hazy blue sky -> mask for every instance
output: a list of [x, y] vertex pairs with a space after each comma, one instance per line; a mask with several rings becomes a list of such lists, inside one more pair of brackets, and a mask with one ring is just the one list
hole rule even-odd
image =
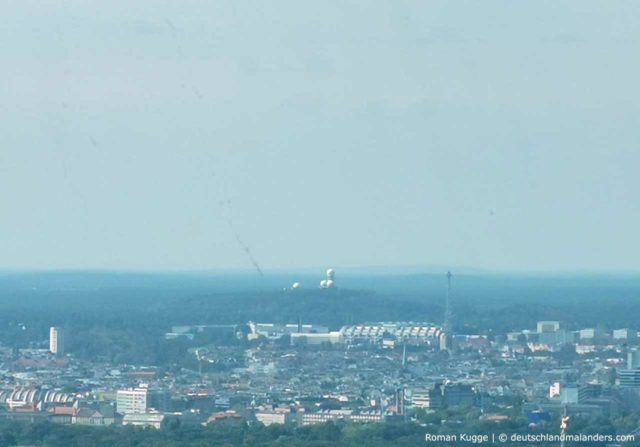
[[232, 226], [264, 269], [312, 266], [437, 265], [517, 270], [640, 269], [640, 2], [634, 1], [284, 1], [71, 1], [49, 2], [18, 0], [0, 2], [0, 268], [84, 268], [183, 269], [252, 268]]

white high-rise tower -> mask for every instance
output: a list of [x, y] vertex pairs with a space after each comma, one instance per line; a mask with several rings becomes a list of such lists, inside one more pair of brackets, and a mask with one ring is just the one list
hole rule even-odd
[[64, 333], [62, 328], [58, 327], [50, 327], [49, 344], [49, 348], [50, 352], [54, 354], [59, 356], [64, 355]]

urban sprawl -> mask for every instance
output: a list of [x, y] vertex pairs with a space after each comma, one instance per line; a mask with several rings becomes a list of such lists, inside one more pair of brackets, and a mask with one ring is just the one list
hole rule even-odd
[[[640, 353], [637, 330], [623, 328], [609, 332], [595, 327], [570, 332], [558, 321], [540, 321], [535, 328], [493, 336], [449, 334], [441, 327], [423, 322], [380, 322], [345, 326], [335, 330], [312, 323], [283, 324], [250, 322], [241, 324], [174, 326], [163, 336], [168, 340], [193, 340], [202, 334], [230, 335], [238, 340], [238, 345], [208, 345], [188, 350], [199, 367], [172, 372], [151, 366], [111, 364], [103, 360], [81, 361], [65, 352], [65, 341], [74, 335], [57, 326], [50, 329], [49, 349], [1, 349], [0, 416], [15, 421], [49, 420], [54, 423], [101, 426], [120, 424], [158, 428], [174, 419], [183, 424], [315, 424], [331, 421], [371, 423], [394, 420], [417, 420], [417, 416], [436, 412], [447, 407], [469, 407], [479, 410], [480, 420], [503, 421], [513, 417], [513, 402], [520, 402], [518, 417], [526, 418], [531, 427], [542, 425], [566, 415], [615, 417], [623, 411], [637, 408], [640, 398]], [[575, 361], [562, 362], [563, 354], [574, 356]]]

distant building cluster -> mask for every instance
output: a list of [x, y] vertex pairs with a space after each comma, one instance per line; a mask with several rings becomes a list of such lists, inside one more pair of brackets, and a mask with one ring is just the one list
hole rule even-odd
[[[626, 328], [618, 329], [608, 332], [601, 328], [587, 328], [571, 331], [562, 328], [559, 321], [541, 321], [537, 323], [536, 331], [525, 330], [517, 332], [511, 332], [506, 334], [508, 341], [526, 340], [534, 350], [541, 350], [550, 349], [554, 347], [569, 344], [576, 344], [580, 346], [591, 346], [595, 344], [605, 344], [609, 342], [616, 344], [629, 343], [636, 343], [638, 340], [638, 331]], [[577, 349], [590, 349], [580, 347]]]
[[[513, 401], [522, 402], [520, 411], [534, 430], [567, 413], [571, 415], [617, 417], [625, 411], [640, 411], [640, 344], [637, 331], [625, 328], [608, 331], [598, 327], [568, 330], [558, 321], [538, 321], [534, 328], [498, 334], [446, 334], [442, 325], [418, 321], [372, 322], [346, 325], [336, 329], [300, 321], [296, 323], [254, 322], [243, 324], [173, 326], [164, 338], [192, 340], [187, 352], [193, 360], [178, 370], [168, 372], [152, 367], [111, 364], [107, 359], [96, 362], [80, 361], [65, 352], [65, 333], [61, 327], [50, 327], [48, 347], [18, 351], [2, 349], [4, 387], [0, 385], [0, 416], [13, 421], [47, 420], [57, 423], [102, 426], [117, 424], [158, 428], [174, 420], [182, 424], [242, 424], [246, 423], [310, 425], [333, 421], [352, 423], [377, 423], [445, 413], [441, 410], [476, 408], [482, 421], [502, 421], [513, 417]], [[218, 344], [214, 340], [231, 341]]]
[[276, 340], [289, 335], [292, 344], [302, 344], [317, 345], [326, 343], [333, 344], [367, 344], [392, 346], [397, 342], [418, 345], [438, 346], [443, 332], [441, 328], [427, 323], [402, 322], [378, 323], [345, 326], [336, 331], [329, 331], [328, 327], [310, 324], [288, 324], [260, 323], [248, 322], [250, 331], [247, 336], [249, 340], [263, 339]]

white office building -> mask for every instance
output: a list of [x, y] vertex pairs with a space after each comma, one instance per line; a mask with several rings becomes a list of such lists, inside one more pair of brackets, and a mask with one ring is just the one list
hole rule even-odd
[[631, 329], [626, 328], [622, 329], [613, 330], [612, 338], [617, 341], [622, 341], [626, 342], [631, 341], [636, 341], [638, 337], [637, 336], [637, 331]]
[[145, 413], [148, 407], [148, 388], [130, 388], [132, 389], [117, 390], [116, 409], [118, 413], [124, 414]]

